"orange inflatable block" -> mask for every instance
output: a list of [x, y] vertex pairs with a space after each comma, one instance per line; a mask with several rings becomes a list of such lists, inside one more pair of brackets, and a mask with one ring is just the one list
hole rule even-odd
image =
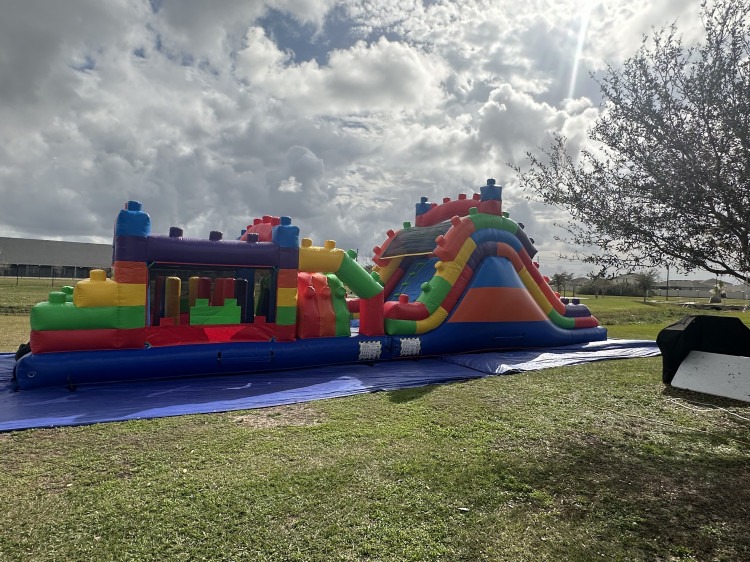
[[296, 292], [298, 279], [297, 281], [298, 271], [294, 269], [279, 269], [277, 275], [277, 287], [286, 289], [290, 288], [294, 288]]
[[514, 287], [477, 287], [469, 290], [448, 322], [513, 322], [546, 321], [547, 317], [526, 289]]
[[113, 280], [118, 283], [141, 284], [148, 284], [148, 270], [146, 264], [142, 262], [124, 261], [116, 261], [113, 265]]

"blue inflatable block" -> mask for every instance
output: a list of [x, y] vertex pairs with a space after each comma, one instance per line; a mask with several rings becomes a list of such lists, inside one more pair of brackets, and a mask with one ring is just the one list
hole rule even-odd
[[495, 242], [501, 242], [510, 246], [517, 252], [519, 252], [523, 246], [521, 242], [516, 235], [508, 231], [489, 228], [491, 229], [482, 229], [475, 232], [471, 235], [471, 239], [478, 245], [488, 241]]
[[489, 257], [483, 261], [475, 273], [471, 283], [471, 288], [488, 287], [507, 287], [524, 289], [523, 283], [517, 274], [513, 265], [507, 258], [495, 256]]
[[502, 186], [496, 185], [494, 184], [494, 180], [491, 180], [491, 184], [489, 180], [487, 185], [480, 187], [480, 193], [481, 201], [495, 200], [502, 201]]
[[421, 197], [421, 202], [416, 204], [416, 216], [422, 215], [428, 212], [432, 207], [428, 202], [428, 197]]
[[537, 250], [534, 246], [529, 238], [526, 234], [525, 231], [519, 228], [516, 235], [519, 240], [529, 256], [529, 257], [533, 258], [537, 254]]
[[422, 291], [421, 287], [423, 283], [427, 282], [435, 275], [435, 264], [439, 258], [431, 258], [427, 259], [421, 258], [412, 262], [399, 283], [395, 287], [392, 293], [387, 300], [398, 301], [400, 294], [405, 294], [409, 296], [410, 303], [414, 301], [420, 296]]
[[283, 248], [299, 248], [299, 227], [291, 225], [291, 218], [287, 216], [282, 216], [280, 219], [280, 224], [272, 228], [272, 241]]
[[128, 201], [126, 208], [120, 211], [116, 221], [115, 230], [115, 236], [132, 236], [145, 237], [150, 235], [150, 218], [148, 214], [142, 211], [142, 203], [135, 201]]

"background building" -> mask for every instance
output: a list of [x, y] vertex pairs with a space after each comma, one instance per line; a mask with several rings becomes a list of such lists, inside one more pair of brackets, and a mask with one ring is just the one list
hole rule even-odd
[[112, 264], [112, 244], [100, 244], [45, 240], [0, 237], [0, 277], [86, 278], [91, 269], [103, 269], [109, 272]]

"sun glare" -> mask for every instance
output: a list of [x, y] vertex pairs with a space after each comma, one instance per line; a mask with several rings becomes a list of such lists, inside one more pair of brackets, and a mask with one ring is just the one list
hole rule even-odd
[[576, 48], [574, 55], [568, 93], [568, 98], [572, 99], [575, 92], [575, 88], [580, 61], [586, 37], [593, 4], [592, 0], [582, 0], [579, 4], [580, 24]]

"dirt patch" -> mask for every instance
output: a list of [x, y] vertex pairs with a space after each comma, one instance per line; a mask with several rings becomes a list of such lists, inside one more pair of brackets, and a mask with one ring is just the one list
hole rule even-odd
[[320, 412], [311, 407], [307, 404], [293, 404], [266, 408], [252, 411], [250, 413], [239, 416], [235, 416], [232, 421], [241, 425], [254, 428], [269, 428], [289, 426], [309, 426], [316, 425], [322, 422], [323, 418]]

